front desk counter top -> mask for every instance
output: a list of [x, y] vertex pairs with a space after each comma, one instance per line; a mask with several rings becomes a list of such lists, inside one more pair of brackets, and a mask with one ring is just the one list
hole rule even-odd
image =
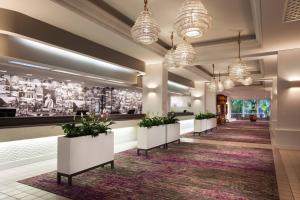
[[[64, 135], [61, 125], [65, 123], [68, 123], [73, 121], [74, 116], [54, 116], [52, 117], [20, 117], [0, 118], [0, 142], [4, 142], [18, 140], [39, 138], [44, 137]], [[130, 127], [136, 127], [140, 119], [144, 117], [144, 114], [130, 114], [118, 115], [113, 114], [108, 117], [115, 122], [111, 127], [112, 129]]]
[[[74, 116], [57, 116], [55, 117], [26, 117], [4, 118], [0, 118], [0, 142], [12, 141], [16, 140], [31, 139], [45, 137], [64, 135], [61, 125], [72, 121]], [[110, 119], [114, 120], [114, 124], [110, 127], [113, 129], [123, 128], [130, 127], [136, 127], [141, 118], [145, 116], [144, 114], [130, 115], [110, 115]], [[184, 113], [182, 114], [176, 114], [177, 118], [181, 121], [194, 119], [194, 115], [190, 113]]]
[[[0, 129], [3, 128], [9, 128], [24, 127], [28, 126], [32, 127], [36, 126], [55, 125], [59, 125], [72, 122], [74, 120], [74, 116], [69, 115], [67, 116], [50, 116], [22, 117], [1, 117], [0, 120]], [[108, 118], [114, 121], [123, 121], [140, 119], [144, 117], [144, 114], [110, 114]], [[76, 120], [80, 119], [80, 116], [76, 116]]]

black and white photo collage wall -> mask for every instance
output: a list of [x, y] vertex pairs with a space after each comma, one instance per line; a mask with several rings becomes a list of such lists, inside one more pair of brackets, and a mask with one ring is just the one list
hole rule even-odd
[[32, 77], [11, 75], [7, 74], [0, 74], [0, 108], [16, 108], [16, 116], [44, 116], [67, 115], [73, 115], [78, 111], [83, 110], [92, 114], [100, 114], [104, 113], [121, 114], [134, 113], [138, 114], [142, 112], [142, 92], [137, 90], [99, 86], [86, 87], [84, 84], [69, 82], [50, 80], [43, 80]]

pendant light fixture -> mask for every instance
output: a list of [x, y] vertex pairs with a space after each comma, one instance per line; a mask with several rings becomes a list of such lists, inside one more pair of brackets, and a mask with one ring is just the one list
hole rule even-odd
[[173, 33], [172, 31], [171, 38], [171, 49], [167, 51], [167, 52], [164, 58], [163, 65], [168, 68], [174, 68], [178, 67], [177, 63], [176, 62], [175, 52], [173, 40], [174, 38]]
[[230, 78], [235, 81], [242, 82], [246, 77], [250, 77], [250, 73], [247, 66], [244, 62], [242, 62], [240, 51], [241, 51], [241, 47], [240, 46], [241, 42], [240, 38], [241, 36], [239, 31], [238, 40], [238, 62], [235, 63], [230, 66], [229, 73]]
[[212, 92], [216, 92], [217, 90], [217, 84], [215, 79], [214, 70], [214, 63], [213, 65], [213, 73], [212, 78], [208, 85], [208, 90]]
[[[224, 85], [224, 89], [230, 89], [234, 87], [235, 85], [233, 81], [231, 80], [229, 76], [224, 80], [223, 85]], [[228, 66], [228, 74], [230, 70], [229, 71], [230, 66]]]
[[218, 92], [220, 92], [224, 91], [224, 87], [222, 81], [221, 83], [220, 73], [219, 71], [219, 80], [217, 84], [217, 88]]
[[176, 62], [178, 66], [187, 66], [192, 64], [195, 58], [196, 54], [196, 53], [192, 45], [187, 41], [185, 37], [184, 37], [182, 41], [178, 44], [176, 49], [175, 52], [175, 56]]
[[253, 78], [251, 77], [246, 77], [241, 83], [246, 86], [252, 85], [253, 81]]
[[160, 28], [155, 19], [152, 18], [152, 13], [149, 11], [147, 6], [148, 0], [144, 0], [144, 9], [139, 15], [136, 21], [131, 30], [131, 34], [134, 40], [143, 44], [148, 45], [152, 44], [158, 40], [158, 36], [160, 32]]
[[197, 38], [202, 37], [209, 28], [211, 25], [212, 17], [208, 15], [208, 12], [201, 1], [202, 0], [185, 0], [182, 5], [178, 12], [174, 26], [177, 31], [178, 36], [183, 37]]

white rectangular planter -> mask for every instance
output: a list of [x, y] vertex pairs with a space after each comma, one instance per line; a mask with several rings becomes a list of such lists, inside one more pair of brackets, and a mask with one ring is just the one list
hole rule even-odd
[[207, 130], [207, 119], [197, 120], [195, 118], [194, 123], [194, 132], [198, 133], [203, 132]]
[[216, 119], [217, 118], [209, 118], [211, 119], [207, 119], [207, 130], [209, 130], [215, 128], [217, 126]]
[[62, 137], [58, 137], [58, 145], [57, 168], [57, 172], [67, 175], [71, 175], [100, 165], [114, 160], [114, 136], [113, 132], [108, 134], [100, 134], [96, 137], [88, 136], [84, 136], [72, 138]]
[[166, 142], [164, 143], [168, 143], [176, 141], [180, 139], [180, 125], [179, 123], [176, 123], [172, 124], [167, 124], [166, 127]]
[[137, 139], [138, 145], [137, 143], [138, 149], [142, 149], [145, 150], [153, 148], [165, 144], [166, 134], [166, 129], [165, 125], [160, 125], [162, 126], [154, 126], [150, 128], [140, 127], [138, 128], [137, 133]]

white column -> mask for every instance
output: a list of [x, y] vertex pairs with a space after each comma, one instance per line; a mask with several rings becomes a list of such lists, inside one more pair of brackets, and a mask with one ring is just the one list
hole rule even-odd
[[168, 110], [168, 72], [166, 68], [161, 65], [163, 64], [153, 64], [149, 65], [146, 65], [146, 71], [145, 69], [146, 74], [143, 78], [143, 113], [147, 113], [157, 115], [162, 115], [167, 114]]
[[275, 129], [275, 139], [276, 143], [284, 148], [295, 148], [300, 149], [300, 87], [296, 86], [292, 86], [292, 81], [300, 81], [300, 65], [299, 67], [300, 59], [300, 49], [294, 49], [292, 50], [279, 51], [278, 56], [278, 64], [277, 95], [277, 125]]
[[212, 92], [208, 90], [207, 83], [205, 86], [205, 109], [208, 113], [209, 112], [216, 114], [216, 92]]
[[278, 113], [277, 108], [277, 77], [276, 77], [275, 78], [274, 77], [272, 82], [271, 99], [271, 106], [270, 110], [271, 108], [270, 125], [271, 131], [275, 129], [277, 125], [277, 111]]
[[203, 82], [195, 82], [195, 88], [193, 89], [191, 89], [192, 103], [192, 109], [191, 111], [195, 113], [193, 114], [197, 114], [201, 112], [205, 112], [205, 83]]
[[228, 108], [227, 113], [228, 111], [227, 116], [227, 118], [230, 122], [231, 120], [231, 97], [227, 97], [227, 102]]

